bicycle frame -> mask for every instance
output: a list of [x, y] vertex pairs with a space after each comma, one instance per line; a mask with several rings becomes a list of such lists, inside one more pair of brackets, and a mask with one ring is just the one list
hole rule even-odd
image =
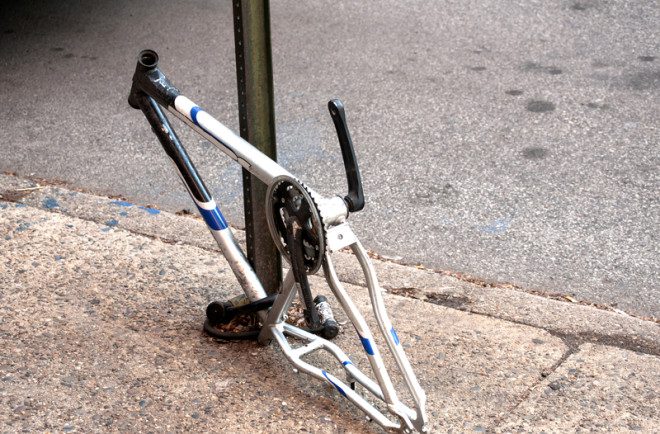
[[[322, 266], [327, 283], [354, 326], [365, 351], [375, 377], [375, 382], [355, 366], [340, 347], [329, 341], [285, 322], [284, 316], [294, 299], [297, 291], [292, 267], [285, 276], [279, 293], [270, 310], [261, 310], [259, 314], [262, 326], [258, 341], [264, 345], [273, 340], [280, 346], [285, 356], [297, 369], [331, 385], [381, 426], [387, 429], [426, 432], [425, 394], [416, 377], [387, 314], [375, 271], [364, 248], [346, 222], [350, 208], [342, 197], [325, 198], [309, 189], [314, 201], [323, 211], [327, 248], [323, 253]], [[150, 49], [140, 52], [128, 103], [143, 112], [164, 149], [176, 167], [178, 173], [246, 295], [253, 302], [265, 298], [267, 294], [232, 233], [218, 206], [208, 191], [163, 111], [161, 106], [178, 118], [267, 185], [271, 185], [281, 179], [296, 179], [293, 175], [222, 124], [178, 91], [158, 68], [158, 55]], [[348, 246], [355, 255], [364, 273], [376, 321], [414, 402], [413, 408], [406, 406], [399, 399], [367, 323], [338, 279], [331, 257], [331, 253]], [[345, 373], [350, 386], [325, 370], [304, 361], [300, 357], [320, 349], [326, 350], [337, 359]], [[376, 398], [384, 402], [393, 419], [387, 416], [355, 390], [355, 383], [359, 383]], [[293, 347], [289, 337], [302, 341], [303, 345]]]

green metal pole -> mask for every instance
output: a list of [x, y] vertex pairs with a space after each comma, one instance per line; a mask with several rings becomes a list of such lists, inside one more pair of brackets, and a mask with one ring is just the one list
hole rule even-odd
[[[276, 159], [276, 146], [270, 30], [269, 0], [233, 0], [235, 44], [240, 126], [240, 132], [242, 137], [274, 160]], [[267, 223], [265, 206], [266, 190], [267, 186], [244, 169], [243, 172], [244, 209], [246, 230], [247, 256], [268, 294], [278, 292], [281, 279], [281, 258], [271, 238]]]

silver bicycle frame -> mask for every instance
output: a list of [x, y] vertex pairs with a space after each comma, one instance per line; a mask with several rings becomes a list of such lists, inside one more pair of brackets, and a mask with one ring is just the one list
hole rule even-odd
[[[346, 221], [349, 211], [341, 197], [325, 198], [310, 190], [315, 202], [323, 211], [327, 244], [322, 260], [325, 278], [334, 295], [354, 327], [368, 358], [375, 379], [368, 376], [354, 364], [339, 346], [327, 340], [285, 322], [284, 318], [297, 293], [295, 280], [291, 269], [285, 276], [278, 295], [269, 311], [259, 311], [262, 326], [258, 339], [263, 345], [275, 340], [298, 372], [303, 372], [329, 384], [363, 411], [369, 418], [388, 430], [425, 432], [427, 420], [425, 410], [426, 396], [415, 375], [387, 313], [374, 268], [365, 250]], [[147, 50], [141, 53], [129, 100], [131, 105], [142, 110], [177, 169], [178, 173], [248, 298], [252, 301], [263, 299], [267, 294], [232, 233], [214, 200], [205, 187], [161, 109], [161, 105], [267, 185], [283, 177], [295, 179], [293, 175], [178, 92], [157, 68], [157, 55]], [[400, 373], [412, 397], [412, 406], [405, 405], [398, 396], [367, 322], [338, 279], [331, 257], [331, 253], [349, 246], [355, 255], [365, 277], [375, 320]], [[346, 383], [326, 370], [303, 361], [301, 357], [318, 350], [325, 350], [335, 357], [346, 375]], [[356, 383], [364, 387], [373, 400], [382, 402], [388, 411], [383, 411], [354, 389]]]
[[[424, 431], [426, 422], [425, 411], [426, 396], [415, 375], [387, 313], [374, 268], [365, 250], [349, 226], [345, 222], [328, 229], [328, 248], [323, 261], [325, 279], [359, 335], [377, 382], [372, 380], [356, 367], [336, 344], [286, 323], [283, 318], [297, 293], [292, 271], [288, 272], [283, 282], [282, 289], [274, 305], [263, 320], [264, 326], [259, 338], [260, 342], [266, 343], [273, 339], [278, 343], [286, 357], [297, 369], [318, 379], [330, 383], [342, 395], [359, 407], [372, 419], [386, 429]], [[185, 96], [177, 96], [174, 107], [167, 107], [168, 110], [238, 163], [268, 185], [280, 176], [294, 176], [197, 106]], [[378, 326], [413, 398], [414, 405], [412, 409], [401, 402], [398, 397], [367, 323], [338, 279], [331, 258], [331, 252], [349, 246], [357, 258], [365, 276], [372, 306]], [[301, 360], [302, 356], [321, 349], [328, 351], [340, 362], [350, 382], [357, 382], [366, 388], [372, 395], [385, 402], [388, 409], [398, 420], [391, 420], [345, 383], [323, 369], [311, 365]], [[218, 236], [213, 232], [216, 240], [245, 289], [246, 295], [253, 301], [267, 296], [250, 265], [231, 236]], [[287, 335], [308, 343], [295, 348], [290, 344]], [[335, 221], [347, 216], [348, 212], [344, 207], [335, 217]]]

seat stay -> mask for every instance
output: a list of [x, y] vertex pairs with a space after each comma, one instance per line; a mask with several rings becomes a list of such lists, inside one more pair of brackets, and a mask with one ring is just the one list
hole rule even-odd
[[373, 265], [368, 256], [366, 251], [360, 242], [357, 241], [349, 246], [357, 259], [363, 271], [366, 281], [373, 311], [380, 330], [389, 348], [390, 352], [394, 357], [398, 368], [414, 400], [416, 413], [420, 417], [412, 421], [420, 431], [427, 422], [425, 409], [426, 401], [426, 395], [424, 391], [421, 387], [409, 361], [403, 349], [399, 338], [390, 320], [386, 310], [382, 294], [382, 290], [378, 283], [377, 277]]
[[[414, 426], [420, 431], [424, 431], [425, 421], [424, 414], [419, 412], [423, 409], [413, 395], [416, 410], [412, 410], [399, 400], [381, 355], [364, 318], [340, 282], [329, 254], [325, 255], [323, 266], [327, 282], [344, 310], [355, 327], [373, 371], [375, 378], [384, 392], [383, 400], [387, 403], [389, 410], [400, 418], [410, 430]], [[406, 382], [408, 382], [407, 376], [412, 376], [416, 382], [415, 374], [411, 371], [400, 371]], [[375, 314], [376, 308], [371, 294], [376, 288], [369, 286], [372, 308]], [[376, 316], [376, 320], [382, 332], [384, 326], [381, 324], [382, 316]]]

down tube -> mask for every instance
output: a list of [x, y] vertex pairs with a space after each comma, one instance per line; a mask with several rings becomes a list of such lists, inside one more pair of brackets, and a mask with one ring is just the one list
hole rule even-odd
[[217, 205], [205, 186], [192, 162], [158, 103], [152, 98], [144, 95], [139, 102], [140, 107], [167, 154], [174, 163], [182, 180], [199, 211], [237, 278], [245, 293], [252, 302], [266, 297], [267, 295], [254, 271], [248, 261], [243, 252], [234, 239], [231, 231]]

